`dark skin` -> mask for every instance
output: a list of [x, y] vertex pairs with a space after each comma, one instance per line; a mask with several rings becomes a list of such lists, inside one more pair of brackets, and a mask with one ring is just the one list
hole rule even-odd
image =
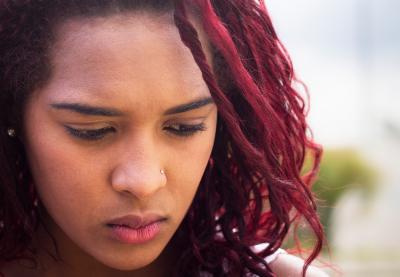
[[[39, 255], [40, 269], [35, 271], [28, 270], [15, 263], [6, 267], [6, 275], [13, 276], [28, 274], [34, 276], [165, 276], [174, 264], [175, 255], [173, 245], [167, 246], [183, 219], [193, 199], [210, 156], [214, 141], [217, 118], [217, 109], [190, 51], [183, 43], [173, 22], [172, 13], [163, 15], [139, 12], [105, 17], [87, 18], [76, 18], [66, 21], [57, 28], [57, 38], [51, 52], [53, 71], [50, 79], [45, 86], [33, 92], [33, 96], [27, 104], [24, 120], [25, 144], [34, 182], [44, 208], [44, 221], [57, 242], [63, 262], [56, 263], [42, 250]], [[115, 218], [133, 214], [145, 215], [150, 213], [157, 214], [166, 219], [160, 224], [160, 231], [154, 238], [143, 243], [123, 243], [111, 237], [107, 222]], [[52, 244], [41, 228], [35, 239], [39, 245], [52, 251]], [[200, 31], [202, 43], [207, 46], [204, 34]], [[206, 56], [211, 59], [210, 51], [205, 47]]]
[[[24, 120], [24, 141], [35, 185], [42, 204], [42, 216], [45, 224], [57, 242], [62, 262], [56, 262], [47, 254], [55, 252], [53, 244], [41, 227], [34, 238], [33, 246], [40, 249], [37, 257], [40, 267], [33, 269], [23, 261], [14, 261], [1, 266], [5, 276], [79, 276], [114, 277], [169, 276], [179, 255], [171, 239], [181, 223], [193, 199], [210, 156], [215, 137], [217, 118], [217, 110], [199, 69], [190, 52], [181, 41], [171, 14], [162, 15], [138, 12], [107, 17], [77, 18], [66, 21], [57, 28], [57, 38], [51, 50], [53, 70], [50, 80], [33, 94], [27, 105]], [[156, 237], [144, 243], [128, 244], [111, 239], [105, 223], [110, 219], [134, 213], [144, 214], [150, 212], [160, 214], [165, 218]], [[270, 266], [278, 276], [300, 276], [304, 260], [282, 253]], [[205, 34], [196, 18], [190, 14], [190, 19], [198, 31], [209, 64], [212, 64], [212, 56]], [[312, 267], [306, 276], [326, 276], [322, 271]], [[183, 133], [191, 125], [192, 132]]]

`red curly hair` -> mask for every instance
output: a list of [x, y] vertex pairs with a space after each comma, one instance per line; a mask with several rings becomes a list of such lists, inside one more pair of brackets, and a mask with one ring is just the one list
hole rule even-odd
[[[32, 91], [46, 82], [51, 73], [48, 49], [54, 41], [55, 28], [64, 20], [74, 16], [105, 16], [125, 11], [141, 9], [151, 12], [172, 12], [183, 43], [190, 49], [218, 108], [218, 122], [214, 148], [194, 200], [184, 220], [173, 238], [176, 247], [182, 247], [181, 257], [175, 271], [176, 276], [198, 276], [203, 272], [208, 272], [215, 276], [243, 276], [249, 273], [259, 276], [275, 276], [264, 258], [278, 249], [285, 238], [291, 225], [301, 217], [307, 221], [315, 235], [315, 246], [305, 263], [303, 276], [307, 267], [317, 256], [322, 248], [324, 236], [310, 187], [317, 173], [322, 150], [308, 135], [308, 127], [305, 118], [307, 112], [305, 102], [293, 86], [296, 81], [291, 60], [277, 36], [263, 1], [249, 0], [178, 0], [174, 1], [148, 0], [0, 0], [0, 235], [0, 258], [2, 262], [23, 258], [34, 258], [34, 250], [29, 247], [35, 231], [41, 223], [34, 200], [36, 196], [30, 185], [31, 177], [22, 143], [7, 136], [7, 127], [14, 126], [21, 129], [24, 104]], [[199, 18], [211, 44], [213, 55], [213, 65], [208, 64], [196, 30], [187, 18], [186, 9], [191, 9]], [[300, 176], [307, 150], [315, 157], [310, 171], [306, 176]], [[270, 245], [260, 253], [255, 253], [250, 246], [267, 241]]]

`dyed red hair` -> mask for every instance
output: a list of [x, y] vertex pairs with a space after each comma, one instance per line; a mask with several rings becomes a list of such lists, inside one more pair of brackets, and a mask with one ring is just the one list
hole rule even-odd
[[[125, 11], [140, 9], [156, 12], [173, 11], [175, 23], [180, 33], [182, 41], [191, 51], [218, 108], [219, 115], [215, 143], [211, 157], [194, 200], [183, 222], [172, 240], [183, 251], [175, 272], [177, 276], [199, 276], [201, 272], [208, 272], [216, 276], [243, 276], [248, 273], [260, 276], [273, 276], [271, 269], [263, 258], [279, 248], [288, 233], [289, 227], [302, 217], [308, 222], [316, 237], [314, 249], [306, 261], [305, 269], [320, 252], [323, 240], [323, 231], [319, 221], [310, 187], [320, 162], [321, 150], [307, 135], [308, 128], [305, 118], [306, 112], [305, 103], [293, 86], [296, 81], [291, 61], [285, 49], [278, 39], [263, 1], [247, 0], [185, 0], [179, 1], [135, 0], [73, 0], [69, 1], [1, 0], [0, 5], [0, 220], [0, 262], [25, 257], [35, 257], [27, 255], [34, 250], [28, 249], [36, 228], [41, 222], [37, 215], [33, 201], [34, 191], [29, 190], [31, 178], [22, 143], [11, 140], [6, 134], [6, 127], [14, 126], [20, 127], [24, 104], [32, 91], [46, 82], [50, 75], [50, 69], [47, 51], [53, 41], [55, 28], [61, 21], [73, 16], [105, 16]], [[198, 16], [209, 39], [213, 53], [213, 65], [208, 64], [196, 31], [186, 15], [188, 8]], [[307, 150], [314, 156], [312, 170], [305, 176], [300, 175]], [[269, 246], [260, 253], [254, 253], [250, 246], [269, 241]]]

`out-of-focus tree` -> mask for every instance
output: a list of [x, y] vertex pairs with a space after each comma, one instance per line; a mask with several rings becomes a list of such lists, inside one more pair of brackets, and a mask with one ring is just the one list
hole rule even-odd
[[[321, 221], [325, 228], [328, 240], [330, 236], [330, 221], [333, 209], [340, 197], [350, 190], [359, 190], [364, 194], [366, 199], [372, 195], [375, 190], [377, 174], [373, 167], [366, 162], [356, 150], [350, 149], [333, 149], [324, 151], [318, 178], [313, 186], [313, 191], [318, 201], [318, 207]], [[310, 162], [307, 158], [305, 165], [304, 170], [308, 169]]]

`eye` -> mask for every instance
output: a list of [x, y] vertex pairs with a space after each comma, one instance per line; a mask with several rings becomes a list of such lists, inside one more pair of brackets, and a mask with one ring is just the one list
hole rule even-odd
[[207, 130], [204, 123], [200, 123], [200, 124], [191, 125], [185, 124], [172, 124], [166, 127], [165, 129], [175, 135], [183, 137], [188, 137], [193, 135], [196, 133]]
[[106, 127], [98, 129], [79, 129], [73, 128], [69, 126], [65, 126], [65, 127], [69, 134], [70, 134], [75, 137], [86, 140], [91, 141], [99, 140], [106, 136], [108, 133], [115, 132], [115, 129], [112, 127]]

